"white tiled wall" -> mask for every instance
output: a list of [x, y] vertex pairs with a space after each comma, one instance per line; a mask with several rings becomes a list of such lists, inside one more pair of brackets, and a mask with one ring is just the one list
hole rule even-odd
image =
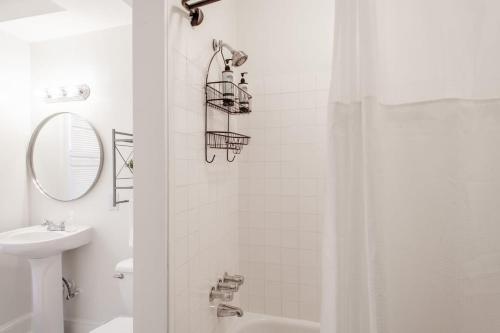
[[311, 73], [293, 76], [287, 75], [266, 78], [254, 84], [254, 111], [246, 121], [240, 123], [241, 130], [252, 136], [252, 141], [243, 154], [240, 163], [240, 227], [239, 238], [241, 271], [247, 278], [247, 284], [242, 290], [242, 306], [250, 311], [319, 321], [320, 283], [320, 240], [319, 233], [322, 216], [325, 153], [323, 146], [327, 100], [328, 78], [320, 74]]
[[[211, 44], [212, 38], [224, 39], [230, 42], [234, 40], [235, 28], [234, 7], [230, 1], [204, 8], [205, 22], [199, 28], [191, 28], [183, 9], [178, 9], [179, 1], [172, 1], [172, 14], [169, 24], [169, 100], [169, 127], [170, 149], [169, 172], [170, 186], [169, 208], [170, 310], [169, 325], [172, 332], [186, 333], [213, 332], [218, 322], [215, 309], [208, 301], [209, 290], [225, 272], [238, 272], [238, 162], [230, 163], [226, 162], [225, 151], [219, 151], [213, 164], [205, 163], [204, 138], [204, 119], [205, 115], [204, 98], [204, 85], [206, 70], [212, 53]], [[226, 117], [219, 111], [210, 110], [209, 123], [215, 127], [224, 128]], [[212, 69], [215, 78], [223, 69], [217, 58]], [[237, 299], [231, 304], [238, 305]]]
[[313, 320], [319, 320], [320, 288], [320, 243], [319, 231], [323, 213], [324, 187], [325, 142], [324, 133], [330, 79], [333, 42], [333, 1], [327, 0], [304, 1], [300, 0], [274, 1], [254, 0], [250, 1], [238, 1], [238, 47], [250, 54], [245, 68], [248, 72], [249, 89], [254, 95], [254, 111], [245, 122], [240, 123], [241, 131], [252, 136], [250, 145], [243, 150], [240, 162], [240, 269], [248, 277], [246, 286], [242, 290], [242, 307], [250, 311]]
[[[318, 0], [325, 11], [318, 14], [316, 8], [303, 0], [279, 1], [255, 0], [249, 1], [233, 0], [204, 7], [205, 21], [199, 28], [191, 28], [182, 9], [172, 10], [169, 26], [169, 99], [170, 159], [169, 163], [170, 215], [170, 327], [173, 332], [212, 332], [218, 321], [213, 307], [208, 304], [208, 290], [225, 270], [244, 274], [247, 278], [234, 304], [240, 304], [247, 311], [315, 320], [319, 319], [320, 279], [319, 228], [322, 215], [324, 161], [323, 142], [330, 73], [331, 33], [333, 10], [330, 0]], [[234, 163], [225, 162], [224, 152], [218, 154], [214, 164], [208, 165], [204, 160], [204, 76], [211, 54], [210, 43], [212, 38], [221, 39], [249, 54], [249, 58], [242, 68], [235, 68], [235, 74], [246, 70], [254, 100], [253, 114], [234, 117], [238, 132], [252, 136], [250, 145], [245, 147]], [[210, 124], [223, 125], [224, 119], [211, 110]], [[276, 23], [277, 12], [290, 22]], [[214, 71], [218, 75], [223, 68], [215, 66]], [[174, 8], [178, 1], [170, 0]]]

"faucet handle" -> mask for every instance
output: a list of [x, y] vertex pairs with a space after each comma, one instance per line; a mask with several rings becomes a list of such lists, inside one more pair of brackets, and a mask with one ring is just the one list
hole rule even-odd
[[235, 282], [226, 282], [222, 279], [221, 278], [218, 282], [217, 286], [217, 290], [229, 291], [233, 292], [237, 292], [239, 289], [239, 285]]
[[42, 226], [46, 226], [48, 231], [64, 231], [66, 230], [65, 221], [60, 222], [62, 223], [56, 224], [51, 221], [47, 220], [45, 220], [45, 221], [42, 225]]
[[47, 219], [42, 220], [45, 221], [40, 225], [43, 226], [48, 226], [53, 225], [53, 222]]
[[55, 229], [59, 231], [66, 231], [66, 223], [65, 221], [61, 221], [58, 225], [55, 226]]
[[224, 290], [219, 290], [214, 287], [212, 287], [209, 296], [209, 301], [212, 302], [217, 299], [219, 299], [224, 302], [229, 302], [233, 300], [234, 296], [233, 292], [232, 291]]
[[244, 282], [244, 276], [242, 275], [230, 275], [226, 272], [225, 271], [223, 278], [223, 282], [233, 282], [237, 284], [239, 288]]

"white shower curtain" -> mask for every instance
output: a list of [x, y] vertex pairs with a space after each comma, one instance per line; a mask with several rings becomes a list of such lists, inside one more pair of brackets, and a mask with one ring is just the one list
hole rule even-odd
[[335, 39], [329, 136], [330, 158], [327, 209], [324, 227], [322, 333], [500, 333], [500, 148], [500, 44], [500, 2], [487, 0], [336, 0]]

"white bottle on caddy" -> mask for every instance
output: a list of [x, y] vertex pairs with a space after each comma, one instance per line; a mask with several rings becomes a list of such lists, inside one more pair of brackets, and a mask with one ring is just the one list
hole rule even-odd
[[241, 113], [246, 113], [250, 111], [250, 102], [248, 92], [248, 84], [245, 79], [245, 75], [249, 73], [248, 72], [244, 72], [242, 73], [241, 74], [241, 79], [239, 84], [238, 85], [239, 89], [238, 94], [239, 105], [239, 109]]
[[222, 73], [222, 78], [223, 84], [222, 82], [223, 96], [223, 105], [226, 106], [233, 106], [235, 98], [233, 86], [234, 78], [234, 74], [229, 65], [229, 61], [233, 60], [232, 59], [228, 59], [226, 60], [225, 61], [225, 69]]

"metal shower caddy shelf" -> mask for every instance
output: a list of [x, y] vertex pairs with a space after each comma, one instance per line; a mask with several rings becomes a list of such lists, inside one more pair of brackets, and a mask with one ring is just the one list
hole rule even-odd
[[[235, 115], [240, 114], [246, 114], [251, 113], [250, 108], [241, 108], [239, 98], [235, 98], [233, 105], [224, 105], [224, 100], [222, 91], [224, 91], [224, 85], [226, 85], [226, 91], [231, 91], [234, 97], [235, 96], [245, 95], [250, 105], [251, 103], [252, 96], [238, 87], [237, 85], [231, 82], [219, 81], [214, 82], [207, 82], [206, 87], [207, 104], [212, 107], [226, 113]], [[229, 86], [232, 88], [229, 90]]]
[[240, 154], [241, 150], [244, 145], [248, 145], [250, 137], [248, 136], [237, 133], [226, 131], [206, 131], [207, 141], [207, 147], [214, 149], [219, 149], [232, 150], [234, 154]]
[[[238, 133], [232, 132], [230, 128], [230, 123], [231, 115], [238, 115], [251, 113], [251, 102], [252, 96], [232, 82], [226, 81], [220, 81], [208, 82], [208, 77], [210, 72], [210, 68], [214, 58], [220, 52], [223, 58], [222, 48], [218, 48], [212, 57], [209, 66], [206, 79], [205, 91], [206, 95], [205, 114], [205, 159], [207, 163], [212, 163], [215, 158], [215, 153], [210, 160], [208, 154], [209, 149], [221, 149], [226, 150], [226, 161], [233, 162], [236, 156], [230, 157], [230, 151], [235, 155], [240, 154], [244, 146], [249, 144], [250, 136], [245, 135]], [[208, 130], [208, 115], [209, 109], [221, 111], [227, 114], [227, 125], [225, 130]], [[230, 91], [235, 98], [231, 99], [232, 103], [227, 103], [227, 99], [224, 98], [223, 91], [227, 93]], [[245, 96], [246, 104], [242, 105], [238, 96]]]

